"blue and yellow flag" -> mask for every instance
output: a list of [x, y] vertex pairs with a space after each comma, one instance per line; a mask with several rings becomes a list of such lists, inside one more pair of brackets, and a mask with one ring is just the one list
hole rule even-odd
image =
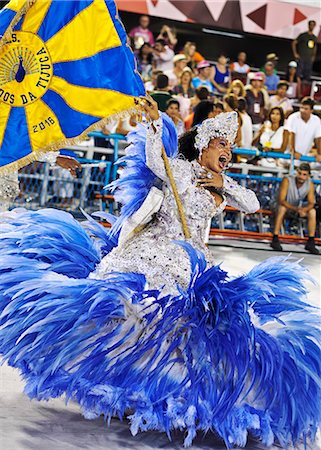
[[0, 13], [0, 33], [3, 37], [0, 43], [0, 172], [9, 172], [29, 163], [37, 158], [37, 153], [61, 148], [93, 129], [99, 122], [122, 112], [135, 108], [135, 96], [144, 95], [144, 85], [136, 68], [133, 54], [126, 42], [126, 33], [119, 19], [115, 3], [111, 0], [81, 0], [75, 1], [53, 0], [12, 0]]

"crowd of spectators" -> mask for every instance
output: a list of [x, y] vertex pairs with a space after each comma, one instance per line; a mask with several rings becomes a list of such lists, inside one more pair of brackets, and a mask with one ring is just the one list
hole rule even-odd
[[138, 26], [132, 29], [129, 34], [133, 50], [136, 56], [138, 69], [145, 83], [146, 89], [157, 102], [160, 110], [167, 113], [175, 123], [179, 135], [208, 117], [212, 117], [221, 112], [234, 110], [238, 112], [240, 126], [236, 144], [242, 148], [258, 148], [263, 151], [292, 152], [295, 159], [316, 151], [318, 160], [321, 161], [321, 141], [320, 120], [313, 112], [313, 100], [309, 98], [301, 99], [299, 112], [294, 112], [293, 104], [300, 99], [301, 82], [310, 79], [313, 62], [315, 58], [317, 37], [313, 33], [316, 24], [313, 20], [308, 22], [308, 31], [299, 35], [292, 43], [293, 56], [289, 56], [287, 72], [281, 79], [277, 72], [278, 57], [276, 53], [266, 54], [266, 61], [259, 71], [253, 70], [247, 62], [247, 53], [240, 50], [235, 61], [231, 61], [223, 51], [218, 54], [216, 63], [211, 62], [198, 52], [196, 44], [189, 41], [179, 48], [175, 30], [166, 25], [162, 26], [160, 32], [156, 37], [149, 29], [149, 17], [145, 15], [140, 17]]
[[[160, 110], [166, 113], [173, 121], [179, 135], [207, 119], [223, 112], [234, 111], [238, 112], [239, 130], [236, 139], [236, 147], [248, 149], [257, 149], [264, 152], [292, 153], [297, 169], [296, 175], [285, 176], [281, 184], [278, 198], [274, 199], [275, 224], [271, 246], [275, 250], [282, 251], [278, 236], [284, 219], [290, 217], [307, 218], [309, 238], [305, 247], [310, 253], [319, 254], [314, 241], [316, 218], [314, 187], [310, 180], [311, 172], [309, 164], [297, 161], [303, 155], [314, 155], [319, 163], [321, 160], [321, 120], [314, 112], [314, 99], [302, 96], [302, 83], [310, 80], [313, 63], [315, 59], [317, 38], [313, 32], [316, 25], [315, 21], [309, 21], [307, 32], [300, 34], [292, 43], [292, 56], [290, 48], [286, 74], [280, 77], [277, 70], [278, 58], [276, 53], [267, 53], [265, 64], [259, 69], [253, 69], [247, 62], [247, 53], [240, 50], [235, 61], [231, 61], [226, 53], [220, 52], [215, 63], [207, 60], [205, 56], [199, 53], [195, 43], [189, 41], [179, 48], [175, 30], [167, 26], [163, 26], [155, 40], [149, 29], [149, 16], [141, 16], [139, 26], [130, 32], [131, 44], [136, 56], [139, 71], [145, 83], [147, 92], [157, 101]], [[258, 156], [248, 162], [269, 167], [277, 165], [286, 166], [288, 159], [262, 158]], [[294, 105], [298, 111], [294, 113]]]

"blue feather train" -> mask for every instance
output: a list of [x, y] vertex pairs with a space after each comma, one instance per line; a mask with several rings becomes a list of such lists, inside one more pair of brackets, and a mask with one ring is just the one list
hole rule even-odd
[[313, 440], [321, 418], [321, 394], [320, 313], [303, 302], [306, 292], [303, 281], [307, 276], [300, 265], [281, 258], [273, 258], [257, 266], [246, 275], [231, 280], [219, 266], [207, 268], [204, 256], [186, 243], [178, 242], [189, 254], [192, 270], [190, 285], [176, 296], [164, 296], [161, 291], [147, 291], [144, 276], [134, 273], [112, 273], [104, 281], [87, 278], [90, 272], [110, 246], [110, 236], [98, 224], [90, 226], [90, 235], [98, 235], [95, 241], [69, 214], [52, 210], [34, 212], [18, 211], [2, 227], [0, 239], [0, 351], [11, 366], [19, 368], [26, 382], [26, 392], [31, 398], [46, 399], [63, 395], [79, 402], [85, 417], [92, 419], [103, 414], [107, 420], [114, 415], [129, 415], [132, 433], [149, 430], [159, 430], [170, 434], [173, 429], [187, 430], [185, 445], [190, 446], [197, 431], [215, 431], [223, 438], [227, 447], [246, 446], [248, 432], [257, 437], [268, 447], [278, 440], [284, 448], [308, 438]]

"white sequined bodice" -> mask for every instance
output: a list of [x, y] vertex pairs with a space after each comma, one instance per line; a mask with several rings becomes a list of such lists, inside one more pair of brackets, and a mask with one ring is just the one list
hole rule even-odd
[[[114, 249], [104, 258], [91, 276], [95, 278], [104, 279], [108, 272], [136, 272], [145, 274], [149, 289], [163, 289], [163, 293], [177, 293], [177, 285], [187, 288], [190, 280], [190, 260], [186, 251], [173, 241], [184, 241], [182, 227], [174, 197], [165, 170], [161, 154], [162, 141], [160, 136], [162, 123], [159, 121], [155, 124], [156, 132], [149, 130], [146, 148], [146, 160], [148, 165], [162, 181], [164, 197], [161, 207], [152, 220], [139, 232], [124, 243]], [[213, 257], [205, 245], [210, 221], [213, 216], [222, 212], [226, 205], [226, 199], [217, 208], [213, 196], [205, 189], [197, 186], [197, 179], [201, 168], [195, 160], [191, 163], [179, 158], [171, 159], [171, 167], [186, 217], [191, 237], [189, 241], [192, 246], [204, 253], [209, 265], [214, 264]], [[251, 203], [251, 195], [256, 199], [255, 195], [227, 177], [223, 180], [228, 198], [230, 189], [240, 201], [246, 205]]]

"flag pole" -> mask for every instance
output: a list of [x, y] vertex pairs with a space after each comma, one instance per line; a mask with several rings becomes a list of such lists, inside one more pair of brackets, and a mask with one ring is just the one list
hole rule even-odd
[[190, 239], [191, 235], [189, 230], [183, 205], [179, 195], [176, 183], [173, 174], [170, 164], [169, 159], [166, 153], [164, 146], [162, 146], [162, 156], [164, 163], [165, 168], [173, 193], [177, 207], [179, 216], [182, 226], [183, 231], [185, 238], [186, 239]]

